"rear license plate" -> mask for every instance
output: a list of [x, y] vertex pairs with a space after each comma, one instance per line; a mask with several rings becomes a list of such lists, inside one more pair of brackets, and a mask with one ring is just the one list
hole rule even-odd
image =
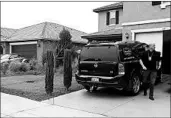
[[91, 81], [95, 82], [99, 82], [99, 78], [91, 78]]

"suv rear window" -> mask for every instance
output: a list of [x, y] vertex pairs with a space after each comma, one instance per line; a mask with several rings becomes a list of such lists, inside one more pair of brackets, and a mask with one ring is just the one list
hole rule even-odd
[[83, 61], [112, 61], [117, 62], [118, 60], [117, 47], [115, 46], [108, 46], [104, 45], [106, 46], [89, 46], [83, 47], [82, 52], [81, 50], [80, 60]]

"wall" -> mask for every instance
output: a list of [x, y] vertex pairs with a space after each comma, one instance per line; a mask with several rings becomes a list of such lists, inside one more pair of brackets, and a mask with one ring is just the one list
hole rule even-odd
[[123, 11], [121, 8], [119, 11], [119, 24], [110, 26], [111, 25], [107, 26], [109, 25], [106, 25], [106, 13], [109, 11], [99, 12], [98, 15], [98, 31], [101, 31], [111, 29], [115, 27], [120, 27], [122, 22], [123, 22]]
[[3, 54], [9, 54], [10, 52], [10, 47], [9, 43], [5, 42], [4, 43], [5, 47], [3, 49]]
[[55, 51], [57, 44], [57, 42], [55, 41], [49, 41], [45, 40], [47, 41], [43, 41], [43, 53], [46, 53], [48, 50]]
[[[123, 31], [122, 30], [123, 36], [122, 37], [124, 41], [127, 40], [132, 40], [132, 31], [131, 30], [147, 29], [160, 28], [170, 27], [170, 22], [164, 22], [162, 23], [154, 23], [146, 24], [136, 25], [128, 26], [124, 26]], [[128, 33], [129, 35], [129, 39], [126, 39], [125, 34]]]
[[142, 2], [123, 2], [123, 13], [124, 13], [123, 17], [123, 21], [124, 23], [127, 22], [134, 22], [146, 20], [159, 19], [170, 18], [170, 9], [171, 7], [169, 6], [165, 7], [167, 8], [161, 9], [160, 5], [152, 6], [152, 2], [150, 1], [144, 2], [144, 1]]
[[43, 50], [44, 44], [43, 46], [43, 41], [39, 41], [38, 44], [39, 42], [39, 46], [37, 46], [37, 58], [38, 62], [42, 62], [42, 58]]

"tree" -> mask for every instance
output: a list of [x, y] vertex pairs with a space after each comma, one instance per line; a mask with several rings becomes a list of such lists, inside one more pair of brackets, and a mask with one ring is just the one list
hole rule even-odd
[[[63, 29], [60, 33], [59, 36], [60, 40], [57, 46], [56, 54], [56, 58], [62, 57], [62, 58], [64, 61], [64, 78], [63, 82], [65, 87], [66, 87], [66, 90], [68, 90], [68, 89], [71, 85], [72, 78], [72, 74], [71, 59], [71, 53], [72, 43], [71, 39], [72, 37], [69, 31], [64, 28]], [[64, 53], [65, 50], [65, 55]], [[55, 66], [56, 68], [56, 63]]]
[[71, 50], [69, 49], [65, 49], [64, 54], [64, 78], [63, 82], [66, 89], [68, 92], [68, 88], [71, 86], [72, 78], [72, 73], [71, 58]]
[[45, 84], [45, 89], [47, 94], [51, 95], [53, 91], [53, 85], [54, 71], [54, 61], [53, 52], [51, 51], [47, 51], [46, 55], [47, 59], [46, 64], [46, 69]]
[[60, 33], [59, 36], [60, 40], [57, 46], [56, 54], [58, 55], [56, 55], [57, 57], [62, 56], [63, 58], [64, 54], [64, 49], [71, 49], [72, 47], [72, 43], [71, 39], [72, 37], [69, 31], [64, 28], [63, 29]]

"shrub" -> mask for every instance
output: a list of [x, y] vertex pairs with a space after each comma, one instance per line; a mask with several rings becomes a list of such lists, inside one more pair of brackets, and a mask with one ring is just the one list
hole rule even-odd
[[38, 61], [34, 58], [32, 58], [29, 62], [30, 66], [30, 70], [36, 70], [36, 66], [38, 63]]
[[0, 66], [1, 66], [1, 73], [2, 71], [4, 75], [5, 75], [9, 67], [9, 63], [8, 62], [4, 62], [6, 63], [2, 63]]
[[64, 81], [63, 82], [66, 89], [67, 91], [68, 89], [71, 85], [72, 79], [72, 74], [71, 59], [71, 50], [65, 49], [64, 54]]
[[12, 61], [14, 62], [11, 62], [9, 66], [9, 70], [13, 72], [19, 72], [20, 71], [21, 63], [16, 61]]
[[45, 87], [46, 93], [51, 95], [53, 91], [53, 86], [54, 72], [54, 61], [53, 52], [51, 51], [47, 51], [47, 57], [46, 70], [45, 83]]
[[30, 70], [30, 65], [26, 63], [21, 63], [20, 68], [19, 72], [20, 71], [25, 72], [29, 70]]
[[37, 63], [35, 67], [36, 71], [39, 73], [45, 73], [46, 62], [45, 64], [44, 62], [44, 66], [41, 64]]

